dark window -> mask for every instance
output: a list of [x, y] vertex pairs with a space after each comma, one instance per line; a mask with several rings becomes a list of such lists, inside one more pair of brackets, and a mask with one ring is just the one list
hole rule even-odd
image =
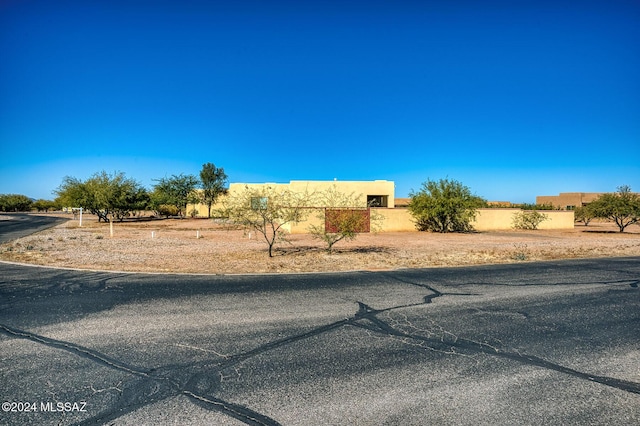
[[388, 196], [384, 195], [367, 195], [367, 206], [370, 207], [387, 207], [388, 205]]

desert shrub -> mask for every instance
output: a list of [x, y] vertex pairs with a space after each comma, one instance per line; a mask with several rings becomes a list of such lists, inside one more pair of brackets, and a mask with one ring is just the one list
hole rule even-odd
[[521, 203], [523, 204], [518, 204], [514, 206], [523, 210], [556, 210], [553, 205], [549, 203], [545, 204], [541, 204]]
[[418, 230], [444, 233], [449, 232], [468, 232], [473, 230], [471, 223], [476, 217], [477, 209], [486, 206], [486, 200], [472, 194], [469, 188], [454, 180], [442, 179], [437, 182], [429, 180], [423, 184], [419, 192], [411, 194], [411, 199], [408, 208], [414, 219]]
[[549, 219], [548, 215], [541, 213], [535, 210], [522, 210], [514, 215], [512, 222], [512, 226], [516, 229], [531, 230], [535, 230], [538, 228], [539, 224]]
[[162, 204], [157, 206], [155, 210], [158, 215], [163, 216], [169, 217], [170, 216], [174, 216], [178, 215], [179, 211], [178, 207], [174, 205], [166, 204]]
[[524, 261], [528, 260], [527, 248], [527, 244], [523, 243], [515, 243], [514, 246], [515, 251], [514, 252], [511, 257], [513, 260], [520, 261]]
[[595, 214], [592, 207], [588, 205], [586, 206], [576, 207], [574, 211], [574, 218], [575, 222], [583, 222], [585, 226], [588, 226], [591, 220], [595, 218]]

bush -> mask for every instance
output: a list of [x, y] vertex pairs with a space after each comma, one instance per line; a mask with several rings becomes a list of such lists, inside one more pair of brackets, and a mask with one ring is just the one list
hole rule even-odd
[[539, 224], [549, 219], [548, 215], [539, 212], [534, 210], [524, 210], [515, 214], [513, 220], [513, 228], [517, 229], [530, 230], [535, 230], [538, 228]]
[[588, 226], [591, 220], [595, 218], [595, 214], [592, 207], [588, 206], [584, 206], [576, 207], [574, 211], [574, 218], [575, 222], [583, 222], [585, 226]]
[[519, 204], [514, 206], [523, 210], [558, 210], [553, 207], [553, 205], [549, 203], [545, 204], [540, 204], [522, 203], [524, 204]]
[[155, 210], [158, 215], [163, 216], [169, 217], [170, 216], [174, 216], [178, 215], [179, 211], [178, 207], [174, 205], [164, 204], [162, 204], [157, 206]]
[[411, 194], [411, 200], [408, 207], [415, 220], [417, 229], [421, 231], [444, 232], [467, 232], [472, 231], [471, 221], [475, 219], [477, 209], [486, 206], [486, 200], [472, 194], [469, 188], [454, 180], [442, 179], [437, 182], [429, 180], [422, 185], [421, 191]]

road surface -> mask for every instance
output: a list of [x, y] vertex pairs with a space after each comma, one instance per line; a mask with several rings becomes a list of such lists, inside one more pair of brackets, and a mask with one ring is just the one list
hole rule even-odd
[[21, 213], [4, 213], [0, 215], [0, 243], [3, 243], [32, 234], [32, 233], [44, 230], [69, 220], [65, 218], [48, 216], [43, 216]]
[[194, 425], [423, 425], [428, 424], [485, 425], [595, 424], [640, 425], [640, 258], [618, 258], [455, 268], [328, 274], [237, 276], [125, 274], [60, 270], [0, 263], [0, 375], [2, 407], [0, 425], [167, 424]]

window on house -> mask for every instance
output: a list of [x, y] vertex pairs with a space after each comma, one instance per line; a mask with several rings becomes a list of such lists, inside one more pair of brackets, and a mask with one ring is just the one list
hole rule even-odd
[[386, 195], [367, 195], [367, 206], [370, 207], [387, 207], [388, 205], [388, 196]]
[[267, 208], [268, 198], [266, 197], [251, 197], [251, 209], [254, 210], [264, 210]]

